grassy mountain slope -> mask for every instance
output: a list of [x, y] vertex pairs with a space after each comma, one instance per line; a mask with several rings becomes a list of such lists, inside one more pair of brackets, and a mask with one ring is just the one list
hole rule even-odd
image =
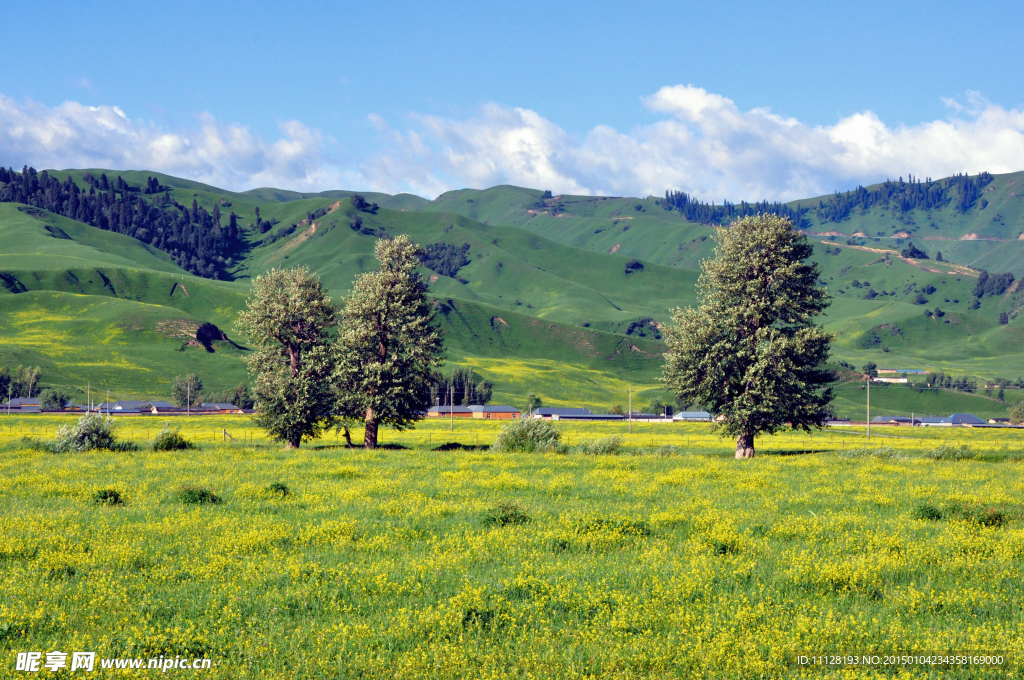
[[544, 199], [541, 191], [503, 185], [484, 190], [467, 189], [448, 192], [417, 209], [423, 211], [456, 214], [491, 225], [519, 227], [559, 243], [598, 252], [619, 254], [655, 263], [692, 269], [696, 269], [701, 256], [708, 252], [692, 246], [710, 233], [709, 227], [684, 221], [679, 215], [662, 209], [659, 199], [616, 198], [566, 195]]
[[473, 368], [495, 383], [495, 398], [509, 403], [520, 404], [525, 393], [532, 392], [542, 395], [546, 403], [567, 405], [578, 404], [604, 409], [615, 403], [624, 403], [624, 396], [629, 385], [644, 398], [665, 394], [656, 381], [661, 372], [663, 344], [652, 339], [632, 337], [554, 322], [485, 305], [449, 298], [440, 298], [437, 305], [438, 320], [446, 338], [446, 346], [451, 362]]
[[12, 269], [35, 270], [61, 269], [71, 266], [79, 268], [102, 265], [187, 275], [162, 252], [130, 237], [94, 228], [32, 207], [13, 204], [0, 204], [0, 270]]
[[[242, 225], [255, 224], [257, 206], [263, 219], [277, 222], [267, 233], [249, 230], [250, 249], [232, 270], [238, 281], [218, 282], [190, 277], [163, 254], [131, 239], [21, 206], [0, 205], [0, 313], [4, 314], [0, 363], [40, 363], [51, 375], [72, 383], [84, 378], [116, 383], [113, 373], [123, 367], [122, 389], [152, 394], [176, 375], [194, 368], [214, 387], [231, 387], [243, 378], [236, 345], [207, 349], [189, 344], [174, 328], [212, 321], [234, 338], [233, 321], [244, 300], [248, 278], [271, 268], [306, 264], [319, 273], [337, 300], [349, 290], [353, 277], [376, 266], [372, 245], [379, 236], [405, 233], [421, 244], [469, 245], [466, 263], [449, 277], [424, 268], [447, 338], [450, 363], [472, 366], [496, 382], [496, 398], [517, 403], [528, 390], [538, 392], [550, 403], [582, 403], [602, 407], [618, 402], [631, 382], [643, 392], [637, 399], [664, 394], [655, 383], [664, 349], [658, 326], [668, 321], [670, 308], [694, 304], [698, 261], [711, 255], [710, 227], [683, 220], [653, 199], [544, 196], [540, 191], [507, 186], [450, 192], [431, 202], [407, 195], [362, 194], [383, 207], [374, 215], [353, 210], [346, 190], [313, 194], [267, 189], [236, 193], [155, 173], [105, 172], [140, 187], [154, 175], [179, 203], [236, 212]], [[812, 223], [808, 230], [834, 302], [823, 323], [836, 337], [834, 357], [859, 365], [871, 360], [883, 367], [928, 369], [1014, 378], [1024, 374], [1019, 356], [1024, 344], [1024, 290], [981, 298], [979, 309], [970, 309], [977, 268], [1009, 272], [1024, 264], [1017, 188], [1024, 174], [996, 177], [980, 201], [963, 215], [934, 210], [929, 216], [872, 209], [840, 223]], [[898, 252], [910, 238], [931, 255], [940, 248], [947, 262], [904, 260]], [[81, 328], [74, 350], [60, 348], [74, 327]], [[63, 330], [53, 342], [44, 342], [47, 324]], [[632, 258], [642, 261], [643, 269], [625, 273]], [[84, 170], [56, 172], [81, 180]], [[1012, 317], [1008, 325], [997, 323], [1002, 310]], [[84, 356], [105, 357], [104, 362], [87, 362]]]
[[44, 382], [84, 390], [88, 382], [95, 388], [110, 389], [115, 398], [129, 395], [168, 396], [173, 376], [195, 371], [202, 376], [208, 388], [225, 389], [245, 380], [245, 370], [239, 358], [242, 351], [230, 342], [213, 342], [210, 351], [190, 340], [189, 335], [205, 319], [174, 308], [97, 295], [81, 295], [45, 290], [0, 296], [0, 365], [38, 365], [42, 367]]
[[[903, 212], [888, 206], [877, 206], [865, 211], [855, 210], [845, 219], [839, 222], [822, 222], [813, 211], [804, 214], [809, 231], [834, 230], [848, 236], [860, 232], [870, 237], [898, 238], [900, 233], [929, 241], [956, 240], [965, 237], [977, 239], [998, 239], [1004, 241], [1017, 241], [1024, 232], [1024, 172], [993, 175], [993, 179], [982, 191], [981, 198], [965, 212], [960, 212], [952, 204], [930, 211], [919, 209]], [[813, 209], [831, 197], [822, 196], [791, 202], [792, 207], [800, 206]], [[869, 190], [879, 185], [870, 185]]]
[[[213, 342], [209, 352], [188, 337], [202, 323], [210, 320], [235, 339], [234, 318], [244, 303], [247, 281], [219, 282], [190, 276], [135, 240], [22, 206], [0, 205], [0, 244], [11, 268], [3, 269], [4, 288], [0, 289], [0, 365], [40, 364], [48, 382], [75, 388], [91, 383], [112, 389], [114, 395], [164, 396], [173, 376], [195, 370], [213, 390], [231, 387], [246, 377], [239, 356], [245, 350], [231, 342]], [[486, 230], [471, 221], [447, 217], [382, 210], [378, 215], [362, 214], [365, 229], [409, 233], [424, 243], [444, 237], [453, 242], [471, 242], [472, 261], [459, 274], [474, 277], [465, 284], [443, 276], [429, 284], [440, 298], [438, 319], [446, 335], [450, 362], [473, 366], [498, 384], [497, 395], [517, 403], [526, 391], [540, 392], [549, 403], [608, 404], [632, 381], [641, 389], [655, 389], [663, 346], [656, 340], [584, 328], [574, 320], [591, 306], [605, 305], [599, 315], [609, 328], [651, 310], [657, 294], [648, 271], [625, 275], [625, 257], [590, 263], [591, 253], [581, 253], [584, 264], [563, 276], [542, 270], [578, 254], [519, 230]], [[356, 214], [347, 200], [311, 230], [308, 223], [289, 236], [263, 246], [281, 227], [259, 237], [245, 268], [257, 271], [307, 262], [319, 270], [337, 299], [348, 289], [355, 274], [377, 266], [371, 252], [377, 236], [353, 232], [348, 223]], [[325, 206], [325, 199], [301, 199], [280, 205], [275, 214], [301, 221], [309, 210]], [[513, 296], [530, 294], [546, 303], [543, 309], [515, 303]], [[684, 287], [693, 288], [685, 272], [669, 271]], [[548, 314], [546, 319], [519, 313], [535, 310]], [[602, 286], [618, 288], [604, 301]], [[445, 296], [445, 286], [457, 295]]]
[[[952, 204], [940, 210], [898, 212], [878, 206], [839, 223], [823, 223], [811, 212], [808, 219], [815, 255], [834, 300], [825, 321], [826, 328], [836, 333], [835, 356], [859, 365], [865, 362], [995, 376], [1024, 374], [1024, 363], [1017, 360], [1023, 340], [1017, 314], [1024, 305], [1024, 296], [1014, 290], [996, 298], [983, 297], [977, 310], [969, 309], [978, 269], [1024, 275], [1024, 240], [1017, 240], [1024, 226], [1024, 173], [995, 176], [975, 205], [962, 214]], [[663, 209], [659, 198], [638, 199], [559, 196], [544, 200], [540, 191], [503, 186], [481, 191], [467, 190], [448, 192], [421, 209], [460, 213], [497, 225], [518, 226], [561, 243], [599, 252], [611, 252], [689, 270], [698, 269], [700, 260], [712, 256], [711, 226], [690, 223]], [[947, 263], [902, 260], [898, 253], [911, 241], [934, 257], [940, 248]], [[795, 202], [791, 205], [816, 206], [823, 197]], [[1007, 326], [998, 325], [999, 313], [1005, 311], [1012, 317]], [[923, 294], [924, 305], [917, 296], [933, 286], [937, 292]], [[924, 316], [938, 306], [944, 315]], [[853, 280], [869, 282], [861, 288], [852, 287]], [[874, 299], [863, 299], [874, 288]], [[861, 246], [847, 246], [848, 239]]]
[[808, 233], [830, 235], [840, 241], [856, 237], [880, 247], [902, 249], [909, 240], [933, 257], [940, 251], [945, 260], [992, 272], [1012, 272], [1019, 278], [1024, 276], [1024, 172], [998, 175], [982, 190], [981, 198], [963, 213], [951, 205], [935, 210], [916, 209], [905, 212], [886, 206], [875, 206], [867, 210], [854, 210], [844, 221], [826, 222], [818, 218], [813, 208], [830, 197], [824, 196], [794, 202], [789, 205], [813, 209], [804, 215]]
[[[254, 249], [248, 263], [252, 273], [303, 262], [317, 271], [333, 292], [346, 291], [355, 275], [376, 265], [371, 252], [378, 234], [407, 234], [423, 245], [442, 242], [456, 246], [469, 244], [469, 262], [456, 273], [460, 280], [425, 270], [431, 292], [440, 297], [451, 297], [554, 320], [609, 330], [644, 316], [664, 322], [672, 305], [693, 302], [695, 275], [693, 271], [648, 264], [641, 271], [627, 272], [626, 265], [630, 258], [563, 246], [520, 229], [489, 226], [461, 217], [444, 214], [381, 210], [377, 215], [355, 212], [346, 200], [337, 209], [310, 225], [306, 223], [286, 238]], [[362, 220], [362, 233], [349, 225], [357, 216]]]
[[244, 192], [246, 196], [262, 201], [287, 202], [308, 199], [329, 199], [333, 201], [348, 198], [354, 193], [358, 193], [371, 203], [375, 202], [381, 207], [396, 210], [414, 210], [430, 201], [412, 194], [404, 193], [393, 195], [377, 192], [360, 192], [344, 190], [334, 190], [312, 193], [307, 193], [269, 188], [259, 188]]
[[[944, 416], [954, 413], [971, 413], [981, 418], [1006, 417], [1008, 405], [983, 392], [973, 394], [942, 390], [916, 390], [905, 385], [874, 383], [871, 388], [871, 416]], [[834, 407], [838, 416], [863, 421], [866, 416], [866, 390], [863, 383], [844, 383], [835, 389]], [[1020, 390], [1006, 390], [1006, 403], [1013, 403], [1023, 398]]]
[[[836, 356], [859, 365], [871, 360], [883, 367], [941, 370], [958, 374], [971, 373], [990, 377], [1020, 375], [1024, 367], [1017, 358], [1024, 347], [1024, 319], [1016, 316], [1024, 304], [1024, 291], [1011, 290], [999, 296], [982, 298], [978, 309], [971, 309], [971, 293], [978, 279], [963, 268], [945, 263], [902, 260], [896, 252], [871, 251], [864, 248], [829, 246], [819, 242], [815, 257], [822, 265], [824, 280], [835, 300], [827, 313], [824, 327], [838, 335], [833, 349]], [[1005, 310], [1011, 318], [1007, 325], [999, 325], [999, 314]]]

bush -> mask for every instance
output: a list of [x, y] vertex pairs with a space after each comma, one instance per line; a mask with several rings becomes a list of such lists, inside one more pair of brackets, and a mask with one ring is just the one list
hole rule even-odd
[[941, 445], [936, 448], [924, 454], [924, 457], [933, 460], [966, 460], [974, 458], [974, 452], [966, 445], [952, 446], [954, 445]]
[[520, 418], [509, 423], [503, 424], [491, 450], [498, 452], [549, 452], [561, 450], [561, 432], [548, 421], [540, 419]]
[[649, 537], [652, 533], [651, 526], [645, 521], [639, 520], [599, 518], [582, 519], [575, 522], [574, 527], [577, 534], [588, 534], [598, 532], [613, 532], [630, 536]]
[[902, 451], [893, 448], [887, 445], [877, 447], [870, 447], [866, 446], [860, 447], [841, 449], [835, 452], [838, 456], [845, 458], [874, 458], [886, 460], [891, 460], [908, 459], [912, 457]]
[[[945, 514], [948, 518], [978, 524], [989, 527], [1003, 527], [1010, 518], [1007, 513], [1013, 509], [1004, 507], [1000, 509], [978, 505], [965, 505], [958, 503], [951, 504]], [[1019, 507], [1013, 514], [1019, 517]]]
[[982, 525], [992, 527], [1000, 527], [1006, 524], [1007, 519], [1004, 513], [995, 509], [989, 508], [979, 513], [978, 520]]
[[223, 502], [222, 498], [218, 496], [211, 490], [201, 486], [185, 486], [180, 489], [178, 493], [178, 498], [182, 503], [189, 504], [219, 504]]
[[66, 405], [70, 400], [69, 395], [64, 391], [59, 389], [51, 388], [42, 391], [39, 396], [41, 410], [46, 411], [63, 411]]
[[135, 446], [127, 442], [118, 446], [115, 440], [114, 431], [116, 427], [114, 419], [108, 416], [104, 417], [97, 414], [88, 414], [79, 419], [75, 426], [66, 425], [59, 428], [55, 439], [50, 449], [57, 453], [81, 452], [95, 449], [130, 450]]
[[156, 435], [151, 442], [151, 449], [154, 451], [166, 451], [183, 450], [195, 448], [195, 445], [181, 436], [180, 431], [180, 426], [172, 426], [170, 422], [164, 422], [161, 430]]
[[512, 525], [517, 525], [529, 523], [531, 519], [521, 507], [514, 503], [503, 502], [487, 511], [482, 520], [483, 526], [495, 526], [502, 527]]
[[124, 498], [119, 492], [113, 489], [102, 489], [94, 492], [92, 498], [94, 503], [102, 505], [115, 506], [124, 504]]
[[930, 504], [926, 503], [919, 506], [915, 511], [915, 518], [924, 520], [935, 521], [943, 519], [943, 514], [940, 509]]
[[572, 447], [571, 452], [586, 455], [618, 455], [621, 451], [623, 441], [622, 437], [613, 435], [594, 440], [588, 440]]
[[271, 493], [280, 495], [282, 498], [286, 497], [290, 494], [290, 490], [286, 485], [281, 482], [275, 482], [266, 487], [266, 491]]

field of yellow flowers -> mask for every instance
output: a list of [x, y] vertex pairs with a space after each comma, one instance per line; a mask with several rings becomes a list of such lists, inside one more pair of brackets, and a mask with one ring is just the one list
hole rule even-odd
[[[704, 425], [633, 425], [564, 425], [568, 442], [621, 433], [627, 446], [621, 455], [496, 454], [483, 450], [498, 430], [495, 423], [425, 423], [412, 432], [384, 432], [383, 442], [400, 448], [367, 451], [337, 447], [334, 435], [293, 452], [270, 442], [242, 416], [175, 420], [200, 448], [182, 452], [50, 454], [21, 438], [51, 439], [57, 418], [0, 419], [0, 677], [29, 677], [14, 670], [17, 652], [95, 651], [98, 657], [208, 657], [213, 668], [172, 674], [216, 678], [555, 678], [1021, 677], [1024, 673], [1024, 518], [1023, 438], [1015, 431], [880, 431], [867, 440], [855, 430], [759, 438], [757, 459], [735, 462], [729, 442], [710, 435]], [[799, 655], [968, 654], [1002, 654], [1002, 666], [946, 671], [920, 663], [893, 668], [800, 666]], [[123, 418], [118, 433], [141, 444], [160, 426], [152, 420]], [[974, 453], [971, 460], [929, 459], [935, 450]], [[112, 677], [152, 677], [159, 671], [106, 671]], [[200, 487], [213, 496], [186, 496]]]

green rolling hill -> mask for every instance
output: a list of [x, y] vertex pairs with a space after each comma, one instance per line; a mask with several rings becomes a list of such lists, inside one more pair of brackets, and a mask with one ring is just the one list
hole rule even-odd
[[[424, 268], [452, 363], [472, 367], [493, 380], [496, 400], [517, 403], [531, 390], [550, 403], [590, 405], [602, 409], [622, 402], [631, 383], [641, 400], [667, 396], [657, 383], [663, 349], [660, 329], [676, 306], [693, 305], [700, 260], [711, 255], [711, 226], [687, 221], [660, 199], [547, 196], [541, 191], [508, 186], [449, 192], [432, 201], [410, 195], [362, 194], [381, 208], [374, 214], [354, 209], [347, 191], [304, 193], [264, 188], [238, 193], [151, 172], [116, 172], [95, 169], [52, 172], [86, 187], [83, 175], [122, 177], [132, 186], [143, 187], [151, 176], [181, 205], [219, 206], [224, 219], [232, 211], [245, 230], [247, 249], [227, 267], [234, 281], [217, 281], [188, 275], [165, 254], [145, 244], [28, 206], [0, 203], [0, 365], [40, 364], [46, 382], [77, 387], [92, 383], [118, 395], [165, 396], [173, 376], [195, 370], [212, 390], [232, 387], [246, 377], [239, 357], [246, 351], [233, 326], [252, 277], [271, 268], [306, 264], [319, 273], [336, 299], [346, 294], [354, 275], [374, 267], [373, 244], [377, 237], [405, 233], [437, 255], [434, 269]], [[834, 302], [823, 323], [836, 335], [835, 358], [858, 366], [870, 360], [882, 367], [940, 370], [984, 378], [1024, 376], [1024, 363], [1017, 359], [1024, 344], [1024, 294], [1016, 285], [976, 301], [972, 294], [980, 269], [1024, 275], [1024, 186], [1024, 173], [994, 176], [968, 210], [949, 205], [907, 211], [879, 204], [832, 221], [821, 208], [831, 196], [790, 203], [804, 210], [804, 223]], [[188, 335], [204, 322], [216, 324], [230, 338], [202, 345]], [[897, 398], [924, 408], [955, 405], [962, 394], [939, 399]], [[911, 241], [932, 259], [903, 259], [899, 253]], [[856, 395], [842, 393], [836, 404], [858, 416]], [[1006, 409], [990, 398], [972, 397], [975, 409]], [[270, 229], [256, 230], [257, 212]], [[1009, 324], [999, 324], [1000, 311], [1009, 315]]]

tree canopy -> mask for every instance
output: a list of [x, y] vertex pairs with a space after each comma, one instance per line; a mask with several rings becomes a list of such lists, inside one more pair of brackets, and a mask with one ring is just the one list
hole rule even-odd
[[346, 417], [365, 421], [364, 446], [376, 448], [378, 427], [385, 424], [400, 430], [409, 427], [430, 404], [430, 389], [435, 377], [435, 369], [441, 362], [442, 340], [433, 323], [433, 310], [426, 296], [426, 286], [416, 271], [423, 251], [404, 235], [391, 239], [380, 239], [375, 246], [375, 254], [380, 263], [378, 270], [356, 276], [351, 294], [344, 299], [341, 330], [338, 339], [336, 376], [339, 392], [339, 411]]
[[176, 376], [172, 385], [172, 397], [179, 407], [193, 406], [198, 406], [201, 401], [201, 394], [203, 387], [202, 381], [196, 374], [192, 373], [185, 376]]
[[299, 447], [303, 439], [316, 438], [334, 424], [335, 387], [333, 381], [333, 333], [337, 324], [337, 313], [319, 278], [304, 267], [286, 270], [274, 269], [256, 278], [245, 310], [239, 313], [239, 327], [247, 336], [255, 351], [244, 359], [254, 379], [256, 422], [273, 436], [287, 443], [290, 448]]
[[[20, 173], [0, 167], [0, 202], [24, 203], [102, 229], [130, 236], [165, 252], [181, 267], [193, 274], [209, 278], [230, 278], [227, 271], [233, 258], [237, 259], [246, 246], [244, 235], [237, 224], [237, 218], [232, 212], [227, 225], [222, 225], [219, 205], [214, 205], [210, 213], [193, 200], [190, 208], [173, 200], [167, 187], [161, 187], [156, 178], [148, 177], [145, 192], [130, 185], [119, 176], [112, 182], [103, 173], [98, 180], [87, 172], [83, 178], [89, 189], [79, 187], [69, 174], [62, 183], [46, 171], [38, 172], [26, 165]], [[148, 203], [139, 193], [155, 195], [152, 203]]]
[[805, 263], [813, 249], [787, 218], [768, 213], [741, 219], [730, 226], [715, 228], [715, 259], [703, 261], [698, 287], [700, 307], [673, 310], [673, 323], [665, 332], [669, 347], [662, 382], [677, 394], [679, 403], [700, 403], [724, 419], [714, 427], [723, 434], [737, 437], [736, 458], [754, 457], [754, 436], [759, 433], [773, 433], [787, 426], [806, 430], [821, 425], [830, 414], [831, 390], [826, 387], [832, 375], [822, 368], [828, 357], [831, 337], [812, 322], [830, 304], [827, 294], [818, 284], [818, 265]]

